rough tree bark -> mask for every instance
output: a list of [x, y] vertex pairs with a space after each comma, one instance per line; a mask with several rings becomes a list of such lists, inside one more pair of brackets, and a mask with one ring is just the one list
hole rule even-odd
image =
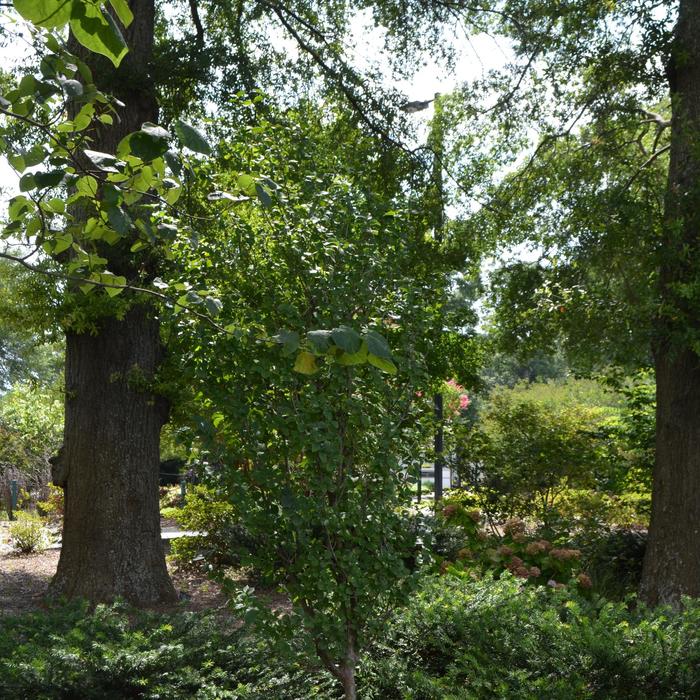
[[[148, 385], [160, 363], [162, 353], [158, 323], [151, 305], [134, 302], [121, 320], [115, 317], [97, 320], [97, 334], [68, 332], [66, 338], [66, 388], [64, 445], [53, 462], [53, 481], [65, 490], [65, 516], [61, 556], [50, 594], [107, 602], [119, 596], [141, 606], [177, 598], [167, 572], [161, 539], [158, 498], [159, 431], [167, 418], [167, 402], [152, 393]], [[114, 126], [101, 128], [94, 136], [91, 149], [113, 153], [119, 141], [146, 121], [157, 122], [158, 108], [149, 74], [154, 38], [154, 0], [130, 0], [134, 21], [123, 33], [130, 51], [116, 71], [104, 60], [81, 51], [81, 55], [92, 68], [97, 85], [126, 104]], [[108, 258], [110, 270], [131, 279], [148, 265], [129, 254], [130, 240], [122, 246], [105, 247], [101, 254]]]
[[696, 303], [689, 303], [678, 285], [698, 285], [700, 253], [700, 4], [695, 0], [681, 0], [668, 74], [672, 98], [672, 125], [669, 172], [665, 204], [665, 232], [660, 251], [660, 295], [662, 304], [655, 350], [657, 393], [657, 432], [651, 520], [648, 545], [644, 563], [641, 590], [642, 597], [650, 604], [668, 603], [677, 604], [681, 595], [700, 596], [700, 357], [692, 346], [700, 336], [700, 320]]

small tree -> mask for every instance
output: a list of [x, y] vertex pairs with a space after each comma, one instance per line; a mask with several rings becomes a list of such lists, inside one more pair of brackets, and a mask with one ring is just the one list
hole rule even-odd
[[[429, 380], [424, 354], [443, 325], [439, 309], [447, 285], [439, 246], [426, 235], [420, 211], [410, 211], [402, 187], [401, 160], [390, 170], [374, 156], [379, 146], [341, 118], [326, 126], [314, 114], [285, 114], [286, 125], [260, 119], [244, 140], [234, 131], [221, 158], [228, 172], [220, 178], [222, 190], [213, 203], [202, 196], [194, 213], [212, 220], [206, 241], [200, 241], [197, 254], [205, 253], [211, 263], [205, 267], [184, 264], [190, 275], [170, 284], [218, 289], [223, 316], [235, 318], [238, 331], [227, 338], [204, 326], [183, 328], [175, 336], [175, 377], [192, 390], [173, 401], [181, 416], [203, 437], [204, 477], [231, 503], [258, 547], [242, 557], [287, 592], [294, 612], [274, 625], [277, 634], [295, 629], [342, 684], [347, 698], [355, 698], [355, 673], [362, 649], [382, 628], [389, 610], [404, 599], [412, 584], [416, 545], [402, 512], [410, 502], [410, 476], [422, 460], [427, 433], [421, 423], [432, 416], [416, 404], [416, 390], [427, 391]], [[250, 151], [259, 153], [260, 184], [269, 192], [263, 212], [240, 197], [248, 179], [241, 176]], [[220, 216], [224, 202], [236, 201], [234, 215]]]
[[568, 486], [580, 488], [592, 487], [610, 468], [607, 451], [598, 429], [606, 416], [601, 410], [576, 403], [564, 403], [557, 406], [527, 397], [527, 392], [501, 390], [492, 396], [478, 423], [472, 427], [467, 426], [461, 436], [461, 452], [466, 456], [462, 468], [464, 481], [479, 493], [491, 517], [503, 519], [513, 516], [534, 515], [546, 523], [559, 492]]

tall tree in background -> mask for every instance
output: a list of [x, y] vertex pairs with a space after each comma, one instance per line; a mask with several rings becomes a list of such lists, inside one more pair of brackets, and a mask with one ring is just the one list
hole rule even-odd
[[698, 292], [700, 248], [700, 5], [692, 0], [681, 0], [670, 54], [666, 63], [672, 106], [670, 157], [665, 202], [663, 234], [660, 247], [659, 286], [659, 311], [654, 351], [657, 386], [657, 434], [650, 533], [643, 571], [642, 595], [650, 603], [677, 601], [680, 595], [700, 596], [700, 380], [700, 296]]
[[[496, 115], [506, 138], [497, 139], [490, 153], [495, 170], [517, 159], [524, 148], [531, 152], [524, 166], [484, 193], [488, 205], [472, 218], [473, 231], [490, 231], [495, 244], [532, 243], [541, 250], [538, 263], [515, 262], [496, 275], [497, 315], [510, 345], [534, 349], [560, 336], [570, 351], [585, 359], [588, 366], [654, 364], [657, 378], [657, 433], [652, 515], [641, 592], [649, 603], [677, 602], [682, 594], [700, 596], [700, 428], [697, 421], [700, 392], [698, 258], [700, 96], [697, 71], [700, 58], [700, 6], [694, 2], [605, 2], [582, 0], [569, 3], [492, 2], [499, 30], [512, 40], [517, 64], [506, 82], [502, 74], [465, 89], [469, 101], [455, 108], [461, 118], [471, 114], [483, 129], [485, 116], [474, 97], [494, 88], [498, 90], [486, 119]], [[538, 144], [527, 149], [533, 127], [539, 134]], [[467, 134], [479, 133], [473, 124]]]

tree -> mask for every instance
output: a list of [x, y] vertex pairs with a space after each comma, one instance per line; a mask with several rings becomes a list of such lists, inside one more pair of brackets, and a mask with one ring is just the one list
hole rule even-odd
[[[66, 406], [63, 448], [52, 464], [53, 481], [65, 490], [65, 521], [58, 569], [50, 587], [52, 594], [101, 600], [119, 595], [142, 605], [175, 598], [175, 592], [166, 570], [161, 540], [158, 495], [159, 433], [168, 416], [165, 400], [147, 389], [147, 383], [152, 381], [163, 353], [155, 309], [150, 301], [136, 300], [125, 307], [119, 317], [96, 319], [96, 334], [66, 329]], [[96, 151], [112, 154], [127, 135], [140, 130], [143, 123], [158, 123], [157, 97], [145, 69], [152, 61], [155, 13], [154, 0], [135, 0], [130, 7], [134, 19], [123, 30], [129, 52], [118, 66], [82, 49], [74, 38], [68, 48], [82, 57], [96, 78], [96, 86], [129, 106], [114, 124], [95, 129], [90, 146]], [[130, 252], [133, 243], [127, 239], [114, 245], [101, 245], [97, 251], [105, 256], [109, 269], [126, 278], [127, 282], [150, 280], [154, 263]], [[143, 268], [150, 268], [144, 277]]]
[[[167, 576], [159, 536], [156, 480], [159, 431], [167, 416], [167, 403], [154, 384], [163, 354], [155, 299], [180, 309], [203, 304], [208, 313], [192, 312], [206, 321], [221, 308], [213, 296], [191, 290], [177, 299], [166, 295], [158, 275], [176, 237], [193, 235], [192, 229], [171, 210], [182, 189], [176, 175], [183, 171], [181, 159], [169, 151], [169, 134], [156, 124], [158, 87], [182, 147], [205, 153], [211, 150], [200, 132], [176, 119], [189, 98], [211, 93], [201, 86], [208, 83], [225, 93], [235, 75], [251, 94], [261, 76], [279, 76], [272, 50], [258, 52], [262, 66], [252, 66], [252, 55], [270, 42], [256, 42], [245, 22], [261, 28], [261, 13], [273, 19], [300, 46], [301, 60], [326, 77], [330, 94], [341, 95], [364, 127], [389, 141], [392, 109], [344, 59], [341, 38], [354, 5], [299, 4], [297, 9], [267, 1], [232, 13], [230, 3], [205, 2], [207, 29], [232, 41], [212, 41], [209, 47], [197, 3], [187, 3], [195, 30], [195, 54], [182, 45], [190, 39], [154, 42], [165, 34], [162, 22], [156, 29], [154, 2], [149, 0], [97, 2], [82, 0], [15, 1], [16, 9], [39, 28], [32, 35], [42, 49], [41, 76], [26, 75], [6, 92], [0, 108], [9, 121], [0, 144], [20, 176], [21, 195], [12, 199], [5, 236], [22, 235], [52, 257], [37, 262], [3, 254], [36, 271], [65, 281], [65, 298], [58, 315], [67, 332], [65, 446], [54, 461], [54, 481], [66, 489], [66, 519], [61, 559], [52, 592], [101, 600], [120, 595], [142, 605], [173, 598], [174, 592]], [[391, 37], [401, 36], [407, 9], [388, 3], [374, 7], [375, 17], [389, 27]], [[449, 13], [447, 9], [427, 7], [409, 17], [412, 22], [430, 21], [432, 36]], [[251, 177], [245, 189], [264, 204], [269, 195], [262, 182]], [[66, 52], [59, 32], [69, 23], [73, 38]], [[237, 72], [226, 65], [231, 53], [211, 47], [234, 47]], [[185, 72], [171, 58], [179, 52], [184, 56]], [[64, 187], [71, 187], [66, 209]]]
[[[697, 420], [698, 373], [697, 215], [700, 186], [696, 145], [700, 123], [700, 96], [697, 91], [698, 30], [700, 17], [697, 4], [683, 0], [679, 3], [627, 2], [520, 3], [493, 3], [500, 29], [513, 40], [515, 54], [522, 59], [505, 94], [496, 100], [494, 112], [502, 114], [498, 126], [508, 134], [491, 152], [500, 166], [530, 140], [525, 129], [537, 127], [541, 138], [517, 174], [506, 177], [473, 223], [490, 221], [494, 239], [503, 231], [510, 242], [535, 241], [544, 249], [539, 263], [513, 265], [501, 279], [500, 298], [513, 300], [522, 323], [510, 323], [511, 339], [536, 345], [561, 333], [570, 346], [591, 358], [599, 347], [598, 366], [610, 361], [631, 365], [654, 362], [657, 385], [657, 427], [652, 516], [641, 591], [648, 603], [677, 602], [682, 595], [700, 595], [700, 538], [698, 534], [700, 475]], [[498, 313], [506, 320], [515, 318], [503, 303]], [[479, 107], [458, 107], [479, 116]], [[517, 107], [526, 105], [528, 119]], [[658, 178], [666, 172], [666, 185]]]
[[[356, 697], [355, 674], [360, 654], [383, 629], [389, 610], [405, 601], [412, 584], [417, 545], [403, 510], [410, 501], [407, 475], [414, 474], [423, 459], [431, 411], [415, 394], [433, 384], [428, 362], [434, 339], [442, 331], [447, 293], [444, 273], [454, 261], [425, 231], [429, 226], [424, 208], [413, 204], [421, 195], [412, 188], [413, 166], [405, 154], [381, 159], [385, 144], [358, 129], [346, 113], [319, 114], [312, 104], [282, 111], [269, 104], [247, 125], [245, 100], [229, 102], [217, 126], [225, 135], [215, 161], [201, 169], [214, 168], [222, 190], [211, 200], [201, 195], [191, 203], [193, 215], [211, 220], [206, 241], [178, 249], [174, 285], [217, 289], [224, 317], [236, 319], [237, 335], [227, 338], [208, 326], [179, 324], [172, 329], [170, 372], [175, 393], [176, 418], [188, 427], [203, 464], [202, 477], [228, 504], [255, 543], [253, 551], [243, 548], [243, 559], [289, 595], [294, 611], [268, 623], [266, 638], [301, 641], [342, 684], [347, 698]], [[269, 197], [263, 209], [240, 196], [241, 176], [251, 152], [258, 153], [256, 167], [267, 174]], [[264, 610], [248, 614], [264, 620]]]
[[700, 310], [698, 254], [700, 250], [700, 157], [697, 146], [700, 134], [700, 6], [688, 0], [682, 0], [666, 69], [672, 100], [670, 155], [659, 266], [659, 313], [653, 350], [657, 385], [657, 435], [649, 541], [643, 568], [642, 596], [651, 603], [677, 601], [680, 595], [700, 596], [700, 429], [695, 418], [700, 410], [700, 361], [698, 337]]

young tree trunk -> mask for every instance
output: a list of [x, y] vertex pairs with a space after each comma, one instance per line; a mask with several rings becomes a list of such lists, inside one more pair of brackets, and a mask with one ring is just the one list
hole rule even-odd
[[700, 7], [695, 0], [681, 0], [668, 76], [671, 88], [673, 121], [671, 135], [670, 164], [665, 206], [665, 231], [660, 252], [660, 294], [662, 303], [655, 352], [657, 391], [657, 432], [651, 520], [641, 586], [642, 597], [650, 604], [677, 603], [681, 595], [700, 596], [700, 358], [696, 351], [700, 344], [700, 302], [694, 289], [700, 276]]
[[[53, 481], [64, 488], [66, 501], [62, 549], [57, 573], [51, 585], [51, 594], [85, 598], [95, 601], [107, 601], [121, 596], [136, 604], [147, 605], [177, 598], [167, 572], [160, 532], [158, 498], [159, 432], [167, 417], [167, 402], [151, 393], [148, 384], [158, 367], [162, 353], [158, 323], [151, 305], [133, 302], [122, 321], [114, 317], [97, 320], [97, 333], [66, 333], [66, 405], [63, 449], [53, 461]], [[107, 61], [81, 50], [74, 41], [72, 48], [91, 66], [97, 86], [126, 103], [113, 127], [104, 127], [94, 134], [91, 149], [114, 153], [117, 143], [127, 134], [139, 129], [144, 121], [156, 122], [158, 114], [154, 90], [149, 74], [154, 38], [154, 0], [131, 0], [134, 21], [123, 33], [130, 51], [116, 71]], [[129, 251], [132, 240], [100, 251], [108, 260], [109, 270], [133, 280], [136, 273], [153, 265], [153, 260], [136, 261]]]
[[340, 670], [343, 677], [342, 681], [344, 693], [344, 700], [357, 700], [357, 694], [355, 676], [355, 667], [345, 666]]

